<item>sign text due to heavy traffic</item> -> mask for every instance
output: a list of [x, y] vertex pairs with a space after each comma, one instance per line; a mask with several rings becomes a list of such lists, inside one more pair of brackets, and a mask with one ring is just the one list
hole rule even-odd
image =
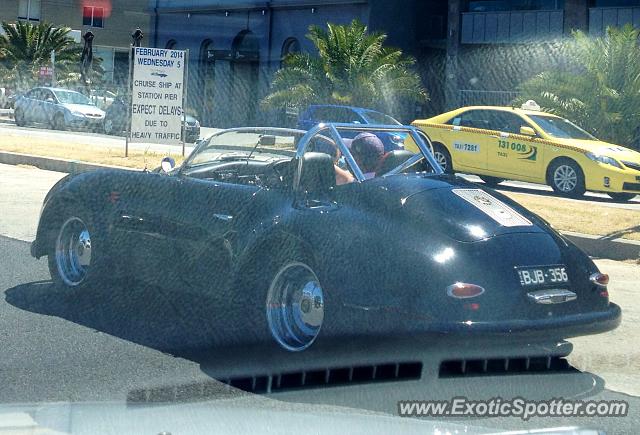
[[178, 50], [159, 49], [136, 47], [134, 52], [133, 63], [133, 81], [132, 86], [130, 142], [144, 142], [174, 144], [181, 142], [182, 134], [184, 68], [186, 60], [185, 52]]

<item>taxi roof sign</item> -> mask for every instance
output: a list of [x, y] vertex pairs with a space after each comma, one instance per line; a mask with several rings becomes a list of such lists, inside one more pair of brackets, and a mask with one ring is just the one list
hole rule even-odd
[[523, 105], [522, 103], [521, 109], [525, 110], [540, 111], [541, 109], [541, 107], [533, 100], [527, 100]]

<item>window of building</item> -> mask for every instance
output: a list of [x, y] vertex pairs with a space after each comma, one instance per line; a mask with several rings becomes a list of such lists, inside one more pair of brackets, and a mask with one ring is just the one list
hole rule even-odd
[[468, 12], [486, 12], [499, 11], [522, 10], [547, 10], [564, 9], [564, 0], [477, 0], [468, 2]]
[[40, 21], [41, 7], [41, 0], [19, 0], [18, 9], [18, 19], [23, 20], [36, 21]]
[[283, 58], [290, 54], [295, 53], [299, 53], [301, 50], [300, 44], [297, 38], [287, 38], [283, 44], [281, 56]]
[[590, 0], [590, 7], [627, 7], [640, 6], [640, 0]]
[[104, 27], [104, 8], [100, 7], [88, 6], [83, 7], [83, 25], [88, 26], [100, 28]]

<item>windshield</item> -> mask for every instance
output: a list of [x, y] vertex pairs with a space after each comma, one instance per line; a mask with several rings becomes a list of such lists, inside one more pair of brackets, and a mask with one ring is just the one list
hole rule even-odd
[[596, 140], [596, 138], [571, 122], [566, 119], [555, 117], [540, 115], [528, 115], [536, 124], [550, 136], [558, 138], [569, 139]]
[[59, 90], [54, 91], [54, 92], [60, 103], [65, 104], [93, 105], [93, 103], [85, 96], [78, 92]]
[[201, 165], [225, 159], [236, 158], [241, 159], [250, 156], [258, 156], [262, 158], [273, 158], [292, 157], [296, 149], [297, 142], [304, 132], [292, 130], [250, 129], [246, 130], [222, 132], [214, 135], [197, 148], [187, 161], [185, 165], [192, 166]]
[[362, 112], [367, 119], [370, 124], [386, 125], [400, 125], [400, 122], [389, 116], [379, 112], [371, 111]]

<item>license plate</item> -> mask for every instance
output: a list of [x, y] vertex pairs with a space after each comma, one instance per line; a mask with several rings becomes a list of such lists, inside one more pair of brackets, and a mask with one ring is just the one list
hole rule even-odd
[[528, 288], [549, 285], [565, 284], [569, 282], [569, 278], [564, 265], [553, 265], [551, 266], [544, 266], [522, 267], [516, 268], [517, 273], [522, 287]]

